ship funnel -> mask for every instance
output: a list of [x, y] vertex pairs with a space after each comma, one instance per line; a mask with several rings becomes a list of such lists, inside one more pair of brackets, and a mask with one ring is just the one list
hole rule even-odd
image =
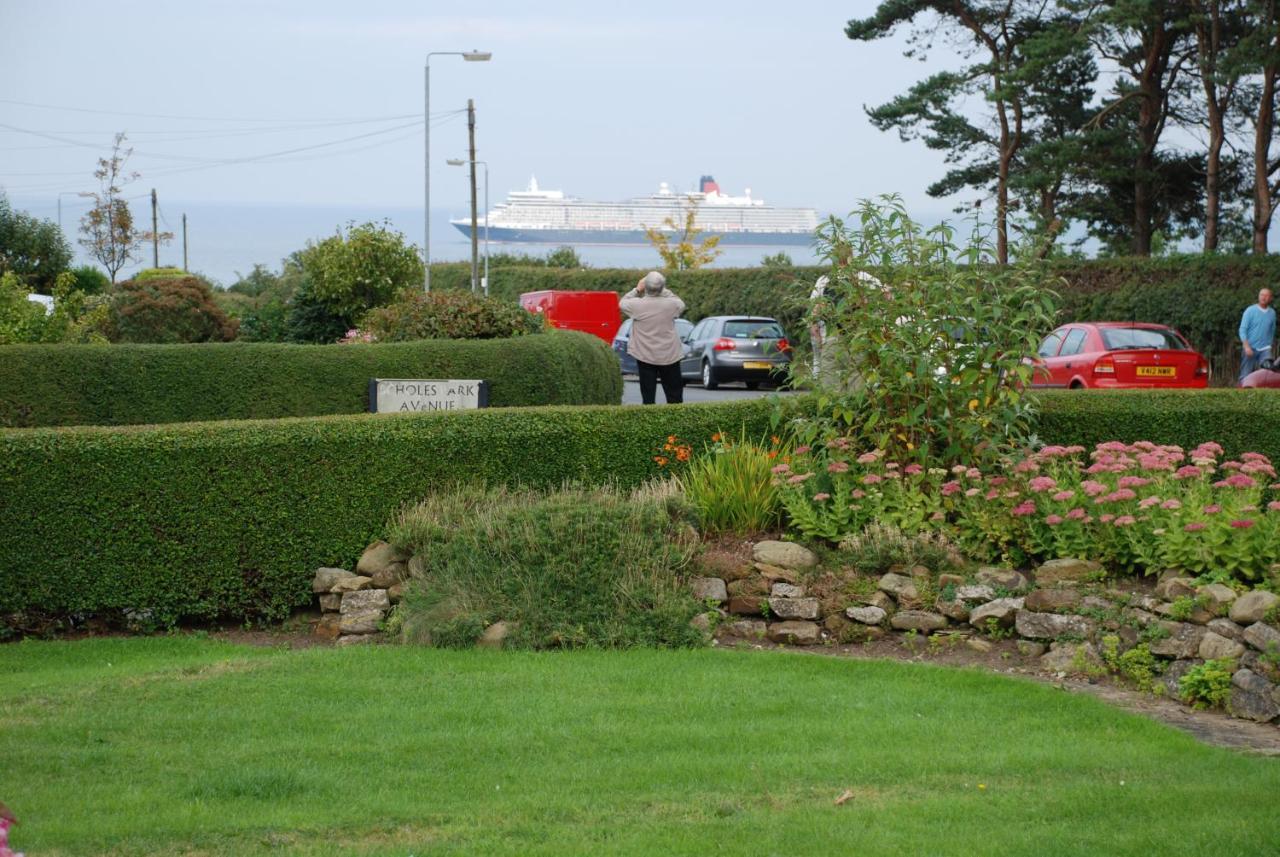
[[703, 175], [700, 179], [700, 191], [705, 194], [710, 193], [721, 193], [718, 185], [712, 176], [708, 175]]

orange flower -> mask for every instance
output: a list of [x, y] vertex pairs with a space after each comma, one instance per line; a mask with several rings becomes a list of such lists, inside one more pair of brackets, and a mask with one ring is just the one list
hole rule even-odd
[[767, 453], [767, 458], [771, 460], [776, 458], [778, 454], [776, 450], [772, 450]]
[[690, 449], [686, 446], [681, 446], [676, 451], [676, 456], [679, 461], [684, 462], [688, 461], [690, 456]]
[[711, 436], [711, 441], [717, 443], [721, 441], [722, 437], [721, 433], [717, 432]]
[[673, 435], [667, 437], [667, 443], [672, 444], [676, 443], [677, 438]]
[[772, 445], [776, 446], [780, 444], [781, 440], [778, 436], [775, 435], [771, 437]]
[[664, 466], [668, 463], [668, 459], [663, 456], [656, 456], [652, 459], [660, 466]]

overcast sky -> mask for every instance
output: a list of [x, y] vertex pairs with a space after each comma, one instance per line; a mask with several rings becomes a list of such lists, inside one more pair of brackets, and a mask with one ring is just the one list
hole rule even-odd
[[494, 202], [535, 175], [542, 186], [585, 198], [620, 199], [653, 191], [661, 180], [689, 190], [703, 173], [713, 174], [727, 193], [751, 192], [771, 203], [843, 212], [867, 196], [899, 191], [921, 216], [949, 210], [951, 203], [928, 199], [923, 189], [944, 171], [941, 155], [872, 128], [862, 109], [899, 93], [931, 69], [902, 56], [903, 39], [867, 44], [851, 42], [841, 32], [846, 19], [871, 13], [873, 0], [601, 3], [597, 2], [393, 2], [188, 2], [0, 0], [0, 126], [0, 182], [14, 200], [54, 205], [58, 194], [91, 189], [94, 160], [108, 150], [113, 131], [126, 131], [136, 152], [129, 165], [144, 174], [134, 193], [156, 186], [162, 199], [226, 203], [382, 206], [422, 205], [423, 62], [428, 51], [492, 50], [491, 63], [465, 63], [453, 55], [431, 59], [432, 207], [466, 200], [465, 171], [444, 165], [447, 157], [465, 157], [466, 123], [460, 112], [469, 97], [476, 101], [478, 158], [489, 161]]

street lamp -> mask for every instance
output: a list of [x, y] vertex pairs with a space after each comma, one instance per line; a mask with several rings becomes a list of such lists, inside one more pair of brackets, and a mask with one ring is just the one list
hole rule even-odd
[[461, 56], [466, 62], [479, 62], [490, 61], [492, 53], [473, 50], [465, 52], [431, 52], [427, 54], [424, 66], [424, 213], [425, 220], [424, 233], [424, 291], [430, 292], [430, 257], [429, 253], [430, 233], [430, 144], [430, 68], [429, 61], [432, 56], [445, 55]]
[[62, 206], [61, 199], [63, 195], [74, 195], [83, 197], [93, 195], [85, 192], [59, 192], [57, 196], [57, 206], [59, 231], [63, 230]]
[[[489, 208], [488, 163], [483, 160], [477, 160], [471, 163], [482, 165], [484, 169], [484, 206], [485, 214], [484, 237], [484, 261], [483, 288], [485, 296], [489, 295]], [[454, 166], [467, 166], [468, 161], [461, 159], [448, 159], [447, 164]]]

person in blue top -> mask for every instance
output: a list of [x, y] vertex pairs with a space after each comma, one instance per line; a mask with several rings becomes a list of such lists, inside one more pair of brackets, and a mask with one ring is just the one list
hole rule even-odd
[[1258, 368], [1262, 360], [1270, 357], [1276, 330], [1276, 321], [1275, 310], [1271, 307], [1272, 293], [1270, 289], [1264, 288], [1259, 291], [1257, 304], [1249, 306], [1243, 313], [1238, 333], [1242, 346], [1243, 354], [1239, 378], [1240, 381]]

